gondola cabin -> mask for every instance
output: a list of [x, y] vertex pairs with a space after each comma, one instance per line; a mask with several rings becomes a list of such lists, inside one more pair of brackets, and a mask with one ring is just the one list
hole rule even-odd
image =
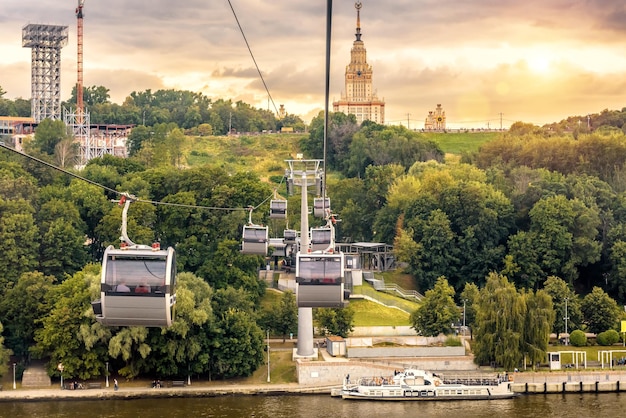
[[281, 238], [270, 238], [269, 241], [269, 246], [272, 250], [272, 254], [270, 254], [274, 257], [284, 257], [287, 255], [286, 252], [286, 244], [285, 244], [283, 239]]
[[296, 244], [297, 238], [297, 230], [287, 229], [285, 230], [284, 231], [284, 243], [289, 245], [290, 244]]
[[344, 292], [344, 275], [345, 261], [343, 253], [320, 253], [298, 253], [296, 259], [296, 276], [297, 290], [296, 295], [298, 307], [344, 307], [348, 304], [349, 292]]
[[101, 278], [101, 291], [100, 300], [94, 301], [92, 305], [97, 321], [107, 326], [131, 326], [166, 327], [172, 324], [176, 299], [175, 289], [176, 279], [176, 269], [175, 252], [171, 247], [166, 250], [161, 250], [157, 245], [152, 248], [148, 247], [120, 249], [110, 246], [105, 251], [103, 259]]
[[332, 239], [332, 232], [331, 228], [327, 227], [321, 227], [317, 228], [310, 228], [310, 239], [311, 251], [321, 251], [328, 250], [331, 245]]
[[287, 219], [287, 200], [270, 200], [270, 219]]
[[242, 246], [241, 252], [244, 254], [267, 255], [268, 249], [268, 226], [252, 225], [244, 225], [243, 229]]
[[324, 218], [330, 213], [330, 198], [326, 197], [327, 198], [318, 197], [320, 198], [314, 198], [313, 205], [313, 214], [315, 217]]

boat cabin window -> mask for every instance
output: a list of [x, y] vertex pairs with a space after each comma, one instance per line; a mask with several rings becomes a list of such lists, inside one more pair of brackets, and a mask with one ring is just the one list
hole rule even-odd
[[341, 256], [301, 256], [298, 260], [298, 271], [297, 282], [301, 284], [339, 285], [341, 285], [343, 273]]
[[106, 269], [105, 282], [102, 289], [107, 293], [135, 295], [163, 295], [170, 292], [170, 285], [166, 284], [167, 262], [167, 256], [157, 256], [151, 257], [126, 255], [122, 256], [118, 255], [109, 255], [106, 261]]

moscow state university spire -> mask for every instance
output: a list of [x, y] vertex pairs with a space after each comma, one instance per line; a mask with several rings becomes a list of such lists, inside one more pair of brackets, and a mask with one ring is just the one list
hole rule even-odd
[[367, 64], [365, 47], [361, 38], [360, 11], [362, 7], [362, 3], [358, 0], [355, 4], [357, 13], [355, 41], [351, 50], [351, 59], [345, 70], [345, 90], [341, 95], [341, 99], [337, 101], [333, 102], [333, 111], [348, 114], [355, 114], [357, 122], [361, 123], [366, 120], [370, 120], [380, 124], [384, 124], [384, 111], [385, 105], [384, 100], [379, 100], [372, 87], [372, 78], [373, 72], [371, 66]]

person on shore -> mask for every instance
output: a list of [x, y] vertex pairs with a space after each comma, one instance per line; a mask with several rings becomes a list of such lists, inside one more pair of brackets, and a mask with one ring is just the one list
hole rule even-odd
[[119, 388], [118, 382], [117, 379], [114, 379], [114, 389], [116, 392]]

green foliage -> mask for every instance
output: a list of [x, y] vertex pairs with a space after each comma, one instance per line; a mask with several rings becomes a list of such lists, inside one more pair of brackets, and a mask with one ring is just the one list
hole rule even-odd
[[619, 342], [620, 338], [619, 333], [615, 330], [611, 329], [600, 333], [596, 335], [596, 341], [599, 345], [604, 346], [609, 346], [613, 345], [618, 342]]
[[453, 337], [449, 336], [451, 337], [447, 337], [444, 342], [444, 346], [463, 346], [463, 343], [461, 339], [457, 337]]
[[211, 373], [221, 378], [226, 378], [244, 376], [249, 376], [263, 361], [263, 346], [264, 333], [255, 322], [252, 303], [249, 294], [242, 290], [230, 287], [216, 290], [212, 303], [216, 321], [213, 328], [214, 342], [209, 361]]
[[0, 254], [3, 254], [0, 258], [0, 290], [4, 289], [9, 283], [14, 282], [24, 273], [34, 270], [38, 263], [38, 252], [39, 248], [37, 239], [39, 230], [33, 217], [33, 207], [27, 202], [23, 200], [5, 201], [0, 198]]
[[292, 334], [297, 334], [298, 326], [298, 310], [295, 295], [290, 291], [284, 291], [277, 306], [273, 306], [266, 314], [266, 318], [265, 322], [268, 328], [273, 332], [283, 336], [283, 343], [285, 340], [287, 335]]
[[52, 291], [54, 279], [39, 272], [23, 273], [15, 285], [9, 288], [0, 300], [0, 316], [6, 325], [5, 330], [6, 346], [12, 350], [14, 354], [25, 361], [29, 356], [29, 349], [34, 343], [35, 334], [42, 326], [40, 319], [49, 314], [51, 303], [48, 293]]
[[59, 120], [43, 119], [38, 125], [35, 133], [35, 137], [32, 145], [38, 149], [43, 153], [50, 155], [55, 154], [55, 146], [68, 137], [66, 127], [63, 121]]
[[436, 282], [433, 289], [427, 291], [424, 298], [422, 299], [420, 307], [411, 314], [410, 321], [417, 334], [429, 337], [449, 333], [453, 323], [457, 322], [460, 317], [460, 312], [453, 299], [455, 293], [453, 288], [444, 277], [439, 277]]
[[555, 318], [555, 314], [553, 307], [552, 299], [548, 293], [542, 290], [534, 292], [527, 291], [521, 294], [525, 301], [526, 305], [526, 315], [524, 327], [523, 343], [521, 348], [527, 360], [531, 362], [534, 367], [545, 360], [548, 347], [548, 342]]
[[474, 333], [475, 342], [474, 346], [475, 362], [480, 365], [494, 362], [508, 370], [512, 370], [518, 366], [523, 358], [524, 330], [528, 313], [526, 303], [506, 277], [493, 273], [488, 276], [485, 287], [481, 289], [476, 312], [476, 319]]
[[104, 362], [106, 358], [106, 342], [110, 336], [109, 331], [95, 322], [91, 306], [92, 294], [98, 287], [99, 280], [98, 269], [88, 266], [48, 292], [48, 303], [51, 307], [50, 313], [42, 318], [42, 327], [35, 331], [35, 345], [32, 350], [37, 358], [49, 358], [48, 371], [50, 375], [60, 375], [57, 366], [61, 362], [64, 367], [63, 376], [87, 379], [97, 376], [101, 376], [104, 370]]
[[[557, 334], [566, 332], [565, 327], [565, 317], [567, 314], [568, 320], [568, 331], [574, 329], [580, 328], [583, 324], [583, 315], [581, 309], [581, 301], [572, 288], [565, 281], [558, 277], [554, 276], [549, 276], [544, 283], [544, 290], [551, 296], [555, 313], [555, 318], [551, 331]], [[566, 310], [566, 303], [567, 305], [567, 313]]]
[[346, 338], [353, 329], [354, 319], [354, 309], [349, 305], [344, 308], [318, 308], [315, 312], [315, 321], [322, 335], [333, 335]]
[[4, 375], [8, 371], [8, 367], [9, 361], [12, 351], [4, 347], [3, 326], [0, 321], [0, 377]]
[[582, 347], [587, 345], [587, 338], [584, 332], [580, 330], [577, 329], [570, 333], [569, 340], [572, 345], [576, 347]]
[[617, 327], [619, 318], [621, 314], [621, 310], [615, 301], [602, 288], [595, 286], [591, 293], [587, 294], [583, 299], [581, 307], [589, 332], [598, 333]]

